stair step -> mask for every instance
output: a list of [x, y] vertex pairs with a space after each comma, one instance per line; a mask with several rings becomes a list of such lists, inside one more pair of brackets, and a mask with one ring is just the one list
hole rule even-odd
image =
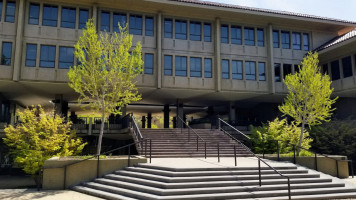
[[72, 189], [78, 192], [80, 192], [86, 194], [91, 195], [102, 198], [106, 199], [115, 200], [119, 199], [132, 200], [138, 200], [136, 199], [125, 196], [120, 195], [118, 194], [107, 192], [100, 190], [95, 189], [82, 186], [74, 186]]

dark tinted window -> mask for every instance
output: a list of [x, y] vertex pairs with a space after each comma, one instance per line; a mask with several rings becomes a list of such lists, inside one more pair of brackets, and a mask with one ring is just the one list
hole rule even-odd
[[205, 42], [209, 42], [213, 41], [211, 39], [211, 24], [209, 23], [204, 23], [204, 40]]
[[172, 62], [173, 64], [172, 60], [172, 56], [170, 55], [165, 55], [164, 58], [164, 74], [170, 76], [172, 76], [172, 64], [173, 66]]
[[101, 14], [101, 23], [100, 30], [103, 31], [110, 32], [110, 13], [105, 11], [102, 11]]
[[257, 29], [257, 40], [258, 46], [259, 46], [263, 47], [264, 45], [264, 33], [263, 29]]
[[304, 49], [305, 51], [309, 51], [309, 37], [307, 33], [304, 33], [303, 36], [303, 43]]
[[273, 32], [273, 47], [275, 48], [279, 48], [279, 31], [275, 30]]
[[74, 48], [72, 47], [60, 47], [59, 50], [59, 63], [58, 67], [63, 69], [67, 69], [72, 66], [73, 66], [74, 58], [74, 53], [73, 55]]
[[38, 25], [39, 23], [39, 15], [40, 5], [38, 4], [31, 3], [29, 9], [29, 16], [28, 23], [31, 24]]
[[340, 73], [339, 64], [339, 60], [337, 60], [332, 62], [331, 63], [331, 70], [332, 80], [336, 80], [340, 79]]
[[301, 50], [301, 34], [299, 33], [294, 32], [292, 33], [293, 45], [293, 49], [297, 50]]
[[75, 28], [76, 18], [76, 8], [72, 8], [62, 7], [61, 20], [61, 27], [70, 28]]
[[283, 64], [283, 78], [285, 78], [288, 74], [292, 74], [292, 65], [290, 64]]
[[299, 71], [300, 70], [298, 65], [294, 65], [294, 73], [298, 73]]
[[275, 77], [274, 75], [275, 79], [275, 82], [281, 82], [281, 71], [280, 64], [279, 63], [275, 63], [274, 65], [275, 71]]
[[283, 31], [281, 32], [281, 36], [282, 48], [285, 49], [289, 49], [290, 47], [290, 33], [288, 32]]
[[43, 8], [43, 14], [42, 25], [47, 26], [51, 26], [56, 27], [57, 25], [58, 7], [56, 6], [48, 5], [44, 5]]
[[246, 61], [245, 64], [245, 70], [246, 76], [246, 80], [256, 80], [256, 63], [251, 61]]
[[245, 40], [244, 38], [245, 45], [252, 46], [256, 45], [255, 44], [255, 42], [254, 29], [252, 28], [244, 28], [244, 36]]
[[229, 79], [230, 77], [229, 72], [230, 74], [229, 69], [229, 60], [227, 60], [223, 59], [222, 62], [222, 66], [221, 64], [222, 68], [222, 78], [225, 79]]
[[129, 29], [130, 34], [137, 35], [142, 35], [142, 16], [138, 15], [130, 15], [129, 27], [130, 31]]
[[40, 60], [40, 67], [50, 68], [54, 68], [55, 66], [55, 62], [56, 48], [55, 46], [45, 45], [41, 45]]
[[144, 65], [144, 73], [147, 74], [153, 74], [154, 58], [153, 54], [147, 54], [146, 52], [145, 56]]
[[187, 57], [183, 56], [176, 56], [175, 59], [175, 76], [187, 76]]
[[259, 62], [258, 65], [259, 81], [266, 81], [265, 67], [265, 63], [263, 62]]
[[176, 20], [175, 23], [175, 38], [178, 39], [187, 39], [187, 25], [186, 21], [182, 20]]
[[87, 20], [88, 22], [89, 16], [89, 11], [86, 9], [80, 9], [79, 12], [79, 29], [81, 29], [85, 28], [86, 24]]
[[190, 35], [190, 40], [197, 41], [201, 41], [201, 23], [199, 22], [190, 22], [190, 31], [189, 29]]
[[221, 25], [221, 43], [229, 43], [229, 36], [228, 25]]
[[119, 32], [119, 28], [118, 23], [119, 25], [119, 22], [121, 27], [125, 27], [127, 22], [127, 17], [125, 13], [114, 13], [113, 16], [113, 31], [115, 32]]
[[165, 19], [164, 22], [164, 37], [167, 38], [172, 38], [173, 36], [173, 24], [172, 19]]
[[352, 76], [352, 66], [351, 57], [349, 56], [350, 57], [343, 58], [342, 61], [343, 72], [344, 78]]
[[12, 43], [10, 42], [3, 42], [2, 45], [1, 63], [1, 65], [11, 65], [12, 49]]
[[231, 26], [231, 42], [232, 44], [236, 44], [241, 45], [242, 43], [242, 32], [241, 27], [235, 26]]
[[145, 20], [145, 35], [148, 36], [153, 36], [154, 34], [154, 21], [153, 17], [146, 17]]
[[6, 5], [5, 21], [8, 22], [12, 22], [12, 24], [15, 20], [15, 16], [16, 4], [15, 2], [8, 1]]
[[328, 65], [329, 64], [324, 64], [322, 70], [323, 68], [323, 74], [329, 74]]
[[210, 58], [205, 58], [204, 61], [204, 77], [207, 78], [212, 78], [212, 59]]
[[202, 62], [201, 58], [195, 57], [191, 57], [190, 60], [190, 77], [202, 77]]
[[36, 65], [37, 48], [37, 45], [35, 44], [27, 44], [26, 51], [26, 58], [25, 65], [31, 67], [35, 67]]
[[232, 60], [232, 79], [236, 79], [241, 80], [243, 79], [243, 63], [242, 61]]

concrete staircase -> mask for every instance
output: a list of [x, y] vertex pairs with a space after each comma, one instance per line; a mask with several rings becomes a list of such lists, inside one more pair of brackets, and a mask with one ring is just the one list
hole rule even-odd
[[[180, 129], [141, 129], [141, 133], [145, 139], [152, 139], [152, 157], [158, 158], [179, 157], [205, 157], [205, 144], [202, 140], [198, 139], [198, 152], [197, 149], [197, 136], [190, 130], [190, 138], [188, 133], [188, 129], [183, 129], [183, 131]], [[251, 154], [247, 151], [239, 144], [232, 140], [226, 135], [222, 132], [217, 130], [203, 129], [194, 129], [199, 136], [206, 141], [207, 157], [218, 157], [218, 143], [219, 145], [219, 155], [222, 157], [230, 157], [234, 156], [234, 145], [235, 145], [237, 157], [251, 156]], [[143, 147], [143, 152], [139, 145], [137, 145], [137, 149], [140, 155], [146, 155], [146, 148], [144, 142]], [[150, 144], [148, 141], [147, 146], [147, 157], [149, 154]]]
[[[153, 199], [168, 200], [237, 199], [244, 199], [277, 200], [288, 199], [287, 180], [266, 167], [262, 167], [262, 187], [259, 186], [258, 173], [258, 167], [233, 167], [187, 168], [176, 168], [145, 164], [140, 164], [134, 167], [129, 167], [104, 176], [93, 181], [85, 183], [80, 186], [73, 187], [74, 190], [80, 192], [107, 199], [140, 199], [149, 200]], [[356, 197], [356, 188], [346, 185], [338, 179], [325, 175], [321, 175], [315, 171], [311, 172], [304, 168], [293, 165], [275, 167], [279, 172], [290, 177], [291, 183], [291, 192], [293, 200], [302, 199], [332, 199]]]

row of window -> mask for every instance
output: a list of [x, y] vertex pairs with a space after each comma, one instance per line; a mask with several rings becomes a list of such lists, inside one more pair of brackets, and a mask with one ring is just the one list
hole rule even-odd
[[[169, 76], [182, 76], [197, 77], [201, 77], [208, 78], [212, 78], [212, 59], [210, 58], [190, 57], [184, 56], [174, 56], [174, 66], [173, 63], [173, 56], [171, 55], [164, 55], [164, 75]], [[187, 63], [188, 59], [190, 59], [189, 65], [189, 69], [188, 71]], [[188, 74], [189, 71], [189, 76]]]
[[[274, 63], [274, 67], [275, 75], [274, 73], [275, 82], [281, 82], [283, 77], [283, 80], [288, 74], [297, 73], [299, 70], [299, 66], [297, 65], [288, 64]], [[282, 71], [283, 69], [283, 73]]]
[[16, 4], [16, 2], [14, 1], [0, 1], [0, 19], [1, 19], [3, 11], [3, 6], [5, 9], [5, 22], [7, 22], [14, 23], [15, 21]]
[[306, 33], [294, 32], [285, 31], [273, 30], [273, 46], [274, 48], [278, 48], [282, 47], [284, 49], [289, 49], [300, 50], [309, 51], [309, 34]]
[[[323, 74], [324, 73], [331, 75], [331, 79], [333, 80], [337, 80], [341, 78], [340, 72], [340, 64], [339, 60], [335, 60], [330, 63], [331, 71], [329, 71], [328, 64], [324, 64], [322, 67]], [[343, 73], [343, 77], [342, 78], [345, 78], [353, 76], [352, 65], [352, 60], [351, 56], [348, 56], [341, 59], [341, 65]], [[354, 55], [354, 59], [356, 60], [356, 55]]]
[[76, 29], [76, 22], [77, 12], [79, 12], [79, 17], [78, 24], [77, 28], [81, 29], [84, 28], [89, 18], [89, 9], [81, 9], [83, 8], [78, 9], [74, 7], [64, 7], [66, 6], [59, 7], [56, 5], [39, 4], [35, 3], [30, 3], [29, 9], [29, 13], [28, 24], [39, 25], [40, 21], [40, 11], [42, 6], [42, 21], [41, 25], [46, 26], [57, 27], [58, 21], [58, 11], [60, 10], [61, 13], [60, 26], [64, 28], [69, 28]]
[[[249, 27], [244, 27], [242, 28], [241, 26], [229, 25], [225, 24], [221, 25], [221, 43], [227, 43], [241, 45], [255, 46], [256, 45], [255, 38], [255, 28]], [[265, 44], [264, 43], [264, 30], [259, 28], [257, 30], [257, 46], [261, 46], [262, 48]], [[245, 34], [242, 34], [242, 30], [243, 32]]]
[[258, 80], [261, 81], [266, 81], [265, 68], [265, 62], [246, 61], [238, 60], [232, 60], [222, 59], [222, 64], [221, 62], [222, 70], [222, 78], [225, 79], [230, 79], [245, 80], [257, 80], [256, 73], [256, 64], [257, 62], [258, 70]]
[[[206, 42], [211, 42], [212, 38], [211, 39], [212, 36], [211, 32], [212, 32], [210, 23], [204, 23], [197, 21], [193, 21], [181, 20], [175, 19], [175, 20], [166, 18], [168, 19], [164, 19], [164, 38], [173, 38], [178, 39], [187, 40], [189, 35], [189, 40], [196, 41], [202, 41], [202, 39]], [[189, 25], [189, 30], [188, 27], [188, 23]]]

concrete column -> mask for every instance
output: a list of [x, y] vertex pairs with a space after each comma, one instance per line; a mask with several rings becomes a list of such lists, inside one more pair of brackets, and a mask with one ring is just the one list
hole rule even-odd
[[[177, 122], [176, 120], [177, 126], [177, 128], [179, 128], [183, 127], [183, 123], [182, 120], [180, 120], [181, 119], [185, 120], [183, 119], [184, 117], [184, 107], [183, 102], [182, 102], [179, 100], [177, 100], [177, 119], [176, 118]], [[178, 117], [181, 118], [179, 119], [178, 120]]]
[[152, 126], [152, 115], [153, 114], [149, 113], [147, 115], [147, 128], [151, 128]]
[[14, 59], [15, 57], [17, 58], [12, 60], [14, 60], [14, 64], [13, 79], [14, 81], [18, 81], [20, 77], [21, 66], [22, 48], [24, 21], [25, 13], [24, 9], [25, 5], [24, 6], [25, 0], [19, 0], [19, 9], [17, 13], [17, 27], [16, 34], [15, 49], [15, 53], [13, 57]]
[[273, 28], [271, 24], [269, 24], [266, 30], [267, 42], [266, 40], [267, 50], [267, 55], [268, 57], [266, 65], [266, 75], [269, 91], [271, 93], [275, 93], [275, 86], [274, 75], [275, 71], [274, 66], [274, 57], [273, 38]]
[[216, 18], [215, 23], [216, 27], [215, 25], [215, 57], [214, 61], [215, 65], [215, 71], [214, 69], [215, 75], [213, 76], [215, 76], [214, 80], [216, 81], [215, 84], [216, 91], [221, 91], [221, 52], [221, 46], [220, 35], [221, 35], [220, 31], [221, 23], [219, 18]]
[[66, 119], [68, 111], [69, 107], [68, 106], [68, 102], [66, 101], [64, 101], [63, 96], [62, 94], [57, 94], [56, 96], [55, 94], [54, 106], [55, 114], [62, 116], [60, 117], [65, 117]]
[[15, 124], [16, 118], [16, 104], [14, 103], [10, 103], [10, 124], [13, 125]]
[[146, 117], [144, 116], [143, 115], [141, 120], [142, 124], [142, 128], [145, 128], [146, 121]]
[[164, 111], [163, 109], [164, 115], [164, 128], [169, 128], [169, 111], [170, 113], [169, 105], [167, 104], [165, 105], [164, 106]]
[[92, 11], [92, 16], [94, 25], [97, 27], [97, 30], [101, 30], [100, 29], [98, 26], [98, 15], [97, 4], [93, 4]]
[[236, 113], [235, 102], [229, 102], [229, 123], [234, 124], [236, 123]]
[[157, 26], [157, 30], [156, 32], [157, 38], [156, 36], [157, 46], [157, 57], [156, 55], [157, 61], [157, 88], [160, 89], [162, 84], [162, 14], [160, 13], [158, 13], [157, 18], [157, 23], [156, 21]]

